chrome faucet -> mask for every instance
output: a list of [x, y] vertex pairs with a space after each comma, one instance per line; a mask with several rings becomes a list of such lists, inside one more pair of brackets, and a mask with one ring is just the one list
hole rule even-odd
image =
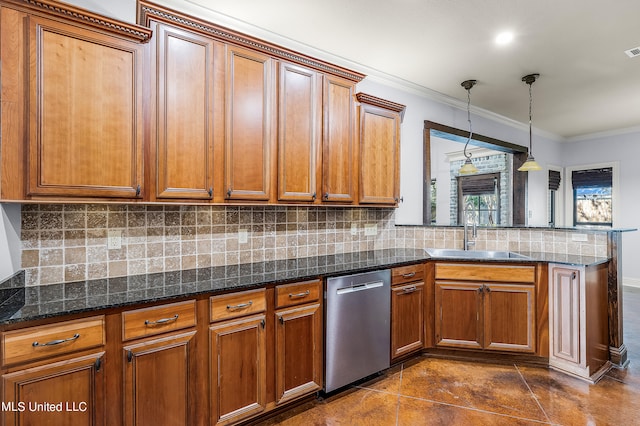
[[[465, 210], [464, 213], [464, 240], [463, 244], [464, 246], [464, 250], [470, 250], [470, 246], [475, 246], [476, 242], [475, 240], [477, 237], [477, 226], [475, 216], [472, 212]], [[472, 227], [471, 234], [472, 240], [469, 239], [468, 232], [469, 219], [471, 216]]]

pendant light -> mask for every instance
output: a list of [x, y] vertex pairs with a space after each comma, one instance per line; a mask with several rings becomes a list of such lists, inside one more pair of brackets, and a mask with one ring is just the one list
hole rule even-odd
[[522, 81], [529, 85], [529, 148], [527, 160], [525, 162], [518, 170], [523, 172], [534, 171], [538, 171], [542, 170], [541, 166], [536, 162], [534, 157], [532, 153], [532, 85], [536, 80], [539, 76], [539, 74], [530, 74], [522, 77]]
[[463, 165], [459, 170], [459, 174], [462, 175], [473, 174], [478, 172], [478, 170], [473, 164], [471, 160], [471, 153], [467, 153], [467, 148], [471, 139], [473, 134], [472, 129], [470, 110], [470, 91], [472, 87], [476, 84], [477, 80], [466, 80], [460, 84], [467, 90], [467, 109], [469, 129], [469, 135], [463, 151], [465, 157], [465, 161]]

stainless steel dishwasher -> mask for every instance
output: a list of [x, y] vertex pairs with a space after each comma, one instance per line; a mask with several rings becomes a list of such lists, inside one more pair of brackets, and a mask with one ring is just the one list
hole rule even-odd
[[390, 367], [390, 279], [391, 275], [389, 270], [376, 271], [327, 279], [325, 296], [326, 316], [325, 357], [325, 392], [329, 392]]

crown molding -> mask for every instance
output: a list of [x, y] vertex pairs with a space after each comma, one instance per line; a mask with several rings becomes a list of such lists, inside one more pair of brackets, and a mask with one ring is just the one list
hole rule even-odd
[[70, 21], [77, 22], [108, 33], [144, 43], [150, 40], [152, 33], [150, 29], [138, 25], [126, 23], [121, 21], [109, 18], [68, 4], [55, 1], [45, 0], [2, 0], [2, 4], [13, 5], [19, 8], [27, 9], [29, 12], [34, 13], [47, 17], [55, 17]]
[[635, 133], [640, 133], [640, 126], [635, 126], [626, 128], [613, 130], [594, 133], [582, 135], [566, 138], [565, 141], [569, 143], [587, 141], [595, 139], [606, 138], [623, 135]]
[[365, 78], [364, 74], [330, 63], [271, 42], [266, 41], [251, 33], [242, 32], [213, 23], [206, 19], [201, 19], [176, 10], [142, 0], [138, 2], [138, 22], [143, 25], [148, 25], [149, 21], [153, 19], [167, 23], [190, 28], [212, 38], [262, 52], [271, 56], [308, 67], [318, 71], [338, 76], [356, 83]]

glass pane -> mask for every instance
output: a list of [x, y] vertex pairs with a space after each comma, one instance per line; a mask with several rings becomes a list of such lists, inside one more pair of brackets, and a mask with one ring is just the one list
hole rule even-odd
[[587, 188], [577, 188], [574, 192], [575, 220], [576, 224], [612, 224], [612, 210], [611, 187], [593, 187]]

